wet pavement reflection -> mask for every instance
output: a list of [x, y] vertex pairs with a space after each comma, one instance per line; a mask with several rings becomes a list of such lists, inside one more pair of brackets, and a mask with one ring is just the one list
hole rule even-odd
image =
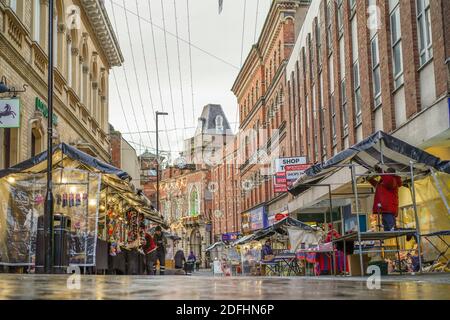
[[316, 299], [421, 299], [450, 299], [450, 276], [445, 275], [440, 277], [430, 278], [405, 278], [382, 281], [380, 289], [369, 290], [365, 279], [343, 279], [294, 277], [290, 278], [236, 277], [190, 276], [80, 276], [80, 290], [71, 281], [67, 286], [69, 275], [30, 275], [0, 274], [0, 299], [143, 299], [147, 300], [162, 299], [180, 300], [215, 299], [233, 300], [242, 299], [291, 299], [295, 300]]

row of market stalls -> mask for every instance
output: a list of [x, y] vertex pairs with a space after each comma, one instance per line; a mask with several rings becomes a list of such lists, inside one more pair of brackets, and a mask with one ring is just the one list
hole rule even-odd
[[[142, 270], [143, 258], [140, 251], [145, 229], [159, 225], [166, 226], [161, 215], [154, 210], [149, 200], [130, 183], [131, 180], [127, 173], [101, 161], [73, 147], [63, 143], [55, 147], [52, 157], [53, 164], [54, 224], [55, 268], [75, 266], [106, 272], [139, 274]], [[44, 152], [13, 167], [0, 171], [0, 266], [22, 268], [29, 272], [33, 272], [43, 265], [43, 219], [47, 177], [46, 173], [48, 153]]]
[[[295, 216], [298, 220], [287, 218], [265, 229], [246, 235], [231, 243], [217, 243], [208, 248], [211, 253], [212, 260], [219, 261], [230, 274], [273, 274], [321, 275], [325, 274], [358, 276], [367, 274], [369, 265], [379, 266], [382, 275], [421, 272], [448, 272], [450, 255], [449, 249], [450, 221], [450, 162], [441, 160], [425, 151], [380, 131], [322, 163], [314, 165], [304, 172], [289, 190], [294, 197], [289, 206], [290, 217]], [[375, 189], [369, 182], [370, 178], [386, 175], [389, 171], [402, 179], [402, 186], [398, 189], [399, 208], [396, 228], [390, 231], [382, 230], [380, 214], [373, 211]], [[267, 261], [261, 258], [261, 249], [265, 239], [272, 239], [274, 255]], [[375, 167], [380, 167], [385, 173], [375, 173]]]

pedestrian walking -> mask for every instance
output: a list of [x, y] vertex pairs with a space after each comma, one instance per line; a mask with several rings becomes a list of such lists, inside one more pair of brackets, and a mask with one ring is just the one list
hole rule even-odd
[[195, 263], [197, 259], [196, 258], [195, 254], [191, 251], [188, 257], [187, 266], [187, 275], [191, 275], [194, 270]]
[[[161, 226], [156, 226], [155, 229], [154, 239], [157, 247], [156, 252], [156, 258], [159, 262], [160, 270], [160, 275], [164, 275], [165, 273], [165, 260], [166, 250], [167, 240], [162, 232], [162, 230]], [[154, 266], [154, 274], [156, 274], [156, 263]]]

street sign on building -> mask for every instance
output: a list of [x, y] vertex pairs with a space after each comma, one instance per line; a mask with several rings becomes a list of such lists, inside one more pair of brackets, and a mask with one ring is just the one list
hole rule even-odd
[[0, 99], [0, 128], [20, 128], [20, 102], [19, 98], [13, 98], [11, 99]]
[[296, 164], [294, 165], [285, 165], [286, 184], [288, 188], [300, 177], [300, 175], [304, 173], [304, 171], [308, 169], [311, 165], [307, 164]]

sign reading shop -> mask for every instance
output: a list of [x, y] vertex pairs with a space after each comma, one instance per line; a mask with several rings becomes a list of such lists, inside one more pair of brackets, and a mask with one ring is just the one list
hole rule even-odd
[[[40, 111], [45, 118], [48, 119], [48, 115], [49, 111], [47, 105], [43, 102], [37, 97], [36, 96], [35, 102], [35, 106], [36, 110]], [[53, 112], [52, 122], [55, 127], [58, 123], [58, 118], [56, 114], [54, 113]]]
[[13, 98], [11, 99], [0, 99], [0, 128], [20, 128], [20, 102], [19, 98]]

